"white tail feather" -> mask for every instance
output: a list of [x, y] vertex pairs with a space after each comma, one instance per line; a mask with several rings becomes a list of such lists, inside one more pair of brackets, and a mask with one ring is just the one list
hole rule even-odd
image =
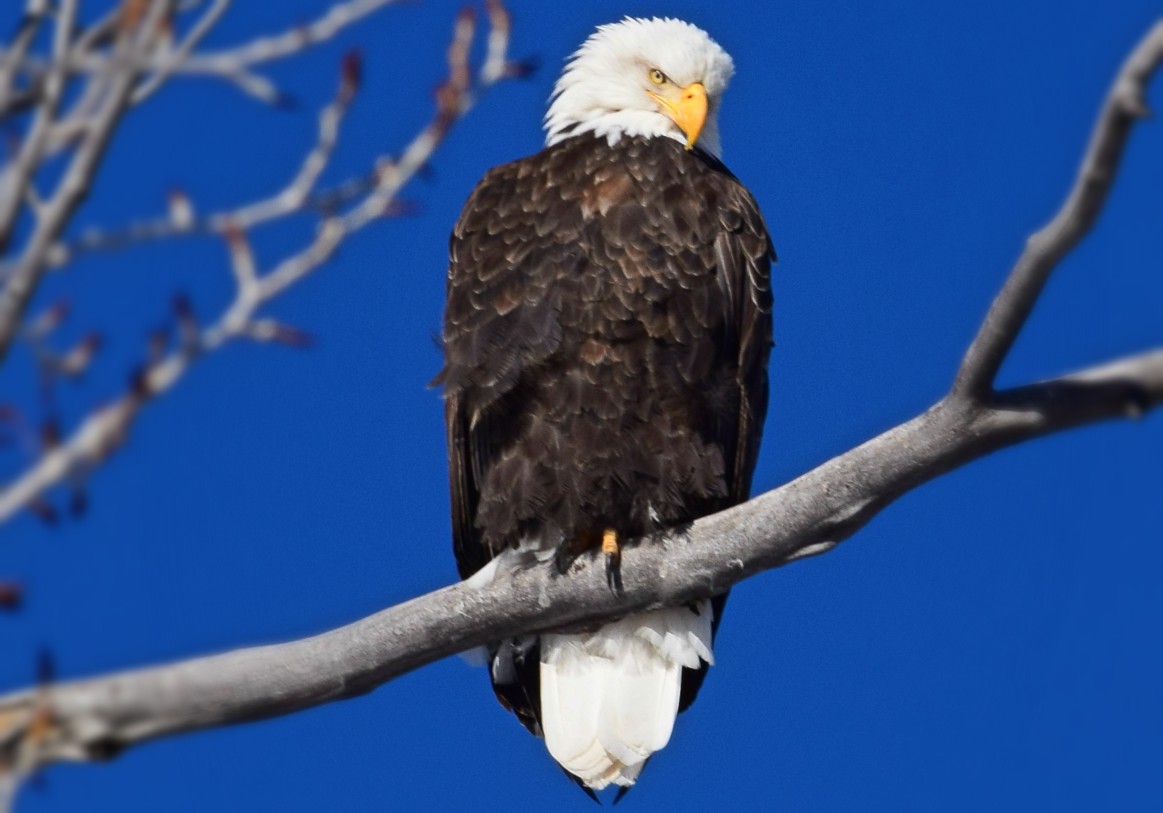
[[682, 667], [697, 668], [701, 659], [711, 664], [711, 602], [702, 600], [695, 608], [677, 607], [629, 616], [590, 633], [571, 635], [544, 635], [541, 640], [541, 721], [547, 747], [553, 758], [592, 789], [599, 790], [611, 784], [632, 786], [648, 757], [668, 743], [675, 722], [681, 690]]

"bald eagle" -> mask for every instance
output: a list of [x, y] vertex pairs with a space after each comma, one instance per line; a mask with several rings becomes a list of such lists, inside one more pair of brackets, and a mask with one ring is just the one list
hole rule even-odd
[[[747, 500], [767, 404], [767, 362], [771, 344], [770, 237], [753, 197], [721, 162], [717, 112], [734, 63], [702, 29], [676, 19], [628, 19], [598, 28], [569, 60], [546, 113], [546, 147], [535, 155], [491, 169], [469, 197], [451, 237], [443, 336], [445, 363], [437, 379], [445, 398], [454, 550], [462, 579], [509, 550], [553, 552], [563, 565], [593, 549], [617, 558], [619, 545]], [[637, 614], [580, 634], [549, 634], [499, 642], [489, 648], [490, 677], [499, 701], [545, 742], [552, 757], [589, 792], [611, 785], [632, 786], [648, 758], [669, 741], [677, 713], [692, 704], [712, 657], [712, 643], [726, 595], [693, 604]]]

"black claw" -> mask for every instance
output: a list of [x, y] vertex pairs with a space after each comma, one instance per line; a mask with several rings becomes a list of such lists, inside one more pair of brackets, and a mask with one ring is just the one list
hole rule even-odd
[[621, 575], [621, 557], [620, 552], [606, 553], [606, 578], [609, 589], [617, 594], [621, 594], [623, 590], [623, 585]]
[[558, 546], [554, 554], [554, 563], [556, 571], [559, 575], [565, 575], [576, 559], [576, 554], [566, 546]]

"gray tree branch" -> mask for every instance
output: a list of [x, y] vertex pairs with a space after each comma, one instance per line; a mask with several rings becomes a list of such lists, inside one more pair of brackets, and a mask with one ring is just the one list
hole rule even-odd
[[1060, 262], [1092, 228], [1102, 210], [1116, 177], [1127, 140], [1136, 122], [1148, 116], [1146, 90], [1151, 77], [1163, 59], [1163, 22], [1158, 22], [1146, 35], [1126, 60], [1107, 96], [1073, 187], [1059, 211], [1049, 223], [1030, 237], [1002, 292], [994, 301], [960, 367], [953, 388], [954, 395], [985, 400], [993, 385], [997, 374], [1051, 274]]
[[[145, 101], [178, 74], [210, 75], [229, 80], [261, 100], [272, 103], [285, 99], [272, 82], [251, 72], [252, 67], [294, 55], [330, 39], [350, 25], [399, 0], [348, 0], [332, 4], [322, 16], [304, 25], [220, 51], [201, 52], [196, 49], [229, 8], [232, 0], [211, 0], [179, 43], [172, 42], [176, 16], [201, 4], [187, 0], [122, 0], [113, 11], [79, 31], [76, 24], [77, 0], [60, 0], [55, 9], [45, 0], [28, 0], [22, 20], [8, 48], [0, 50], [0, 121], [31, 111], [31, 122], [24, 128], [15, 160], [0, 168], [0, 258], [4, 258], [22, 217], [32, 221], [23, 245], [0, 265], [0, 364], [4, 359], [43, 276], [61, 254], [60, 239], [95, 178], [105, 151], [128, 109]], [[63, 179], [42, 202], [37, 194], [36, 181], [44, 163], [63, 151], [71, 152]], [[56, 25], [49, 57], [30, 55], [38, 30], [52, 17]], [[68, 93], [72, 81], [85, 80], [78, 93]], [[73, 99], [67, 110], [62, 109], [67, 98]]]
[[[737, 507], [697, 521], [687, 531], [624, 550], [622, 592], [610, 592], [602, 562], [583, 559], [563, 578], [551, 562], [515, 563], [485, 584], [457, 583], [316, 637], [20, 692], [0, 698], [0, 751], [28, 751], [23, 763], [38, 766], [56, 761], [99, 759], [160, 736], [285, 714], [364, 693], [406, 672], [449, 655], [508, 636], [582, 626], [648, 608], [673, 605], [717, 593], [761, 571], [828, 550], [857, 531], [897, 497], [931, 479], [998, 449], [1085, 423], [1140, 414], [1163, 403], [1163, 349], [1054, 380], [998, 394], [996, 405], [978, 406], [947, 399], [917, 417], [824, 464], [793, 481]], [[41, 718], [37, 740], [28, 737]]]
[[[349, 194], [325, 193], [329, 199], [311, 241], [260, 274], [245, 235], [248, 229], [303, 211], [315, 196], [317, 184], [336, 147], [341, 123], [358, 85], [360, 68], [353, 54], [346, 63], [336, 97], [321, 111], [317, 139], [291, 182], [274, 196], [204, 218], [173, 214], [133, 231], [98, 238], [97, 246], [108, 248], [149, 239], [166, 239], [196, 232], [220, 234], [228, 244], [237, 295], [217, 318], [200, 330], [190, 315], [180, 316], [187, 337], [166, 356], [153, 360], [124, 395], [87, 416], [67, 437], [33, 461], [24, 472], [0, 487], [0, 524], [36, 503], [47, 491], [60, 484], [82, 480], [119, 449], [145, 404], [173, 389], [197, 360], [239, 339], [295, 343], [302, 334], [258, 315], [263, 307], [327, 262], [346, 239], [392, 212], [401, 190], [430, 160], [454, 123], [470, 111], [482, 93], [517, 69], [508, 60], [509, 18], [501, 3], [492, 3], [486, 53], [474, 79], [468, 54], [477, 30], [471, 14], [458, 17], [449, 49], [449, 75], [438, 94], [436, 114], [394, 160], [381, 156]], [[46, 256], [47, 263], [70, 258], [70, 249], [60, 244]]]
[[[266, 102], [279, 101], [280, 95], [270, 81], [252, 72], [256, 67], [298, 55], [305, 50], [332, 39], [345, 29], [376, 12], [401, 0], [347, 0], [333, 4], [317, 19], [290, 28], [277, 34], [264, 35], [242, 44], [215, 51], [142, 55], [137, 61], [138, 70], [164, 73], [166, 78], [173, 74], [219, 78], [236, 85], [244, 92]], [[8, 59], [10, 54], [18, 53], [23, 40], [18, 37], [7, 52], [0, 51], [0, 65], [17, 64], [29, 75], [33, 86], [39, 85], [52, 68], [53, 62], [20, 55], [18, 60]], [[106, 69], [110, 58], [87, 47], [72, 50], [66, 63], [70, 71], [92, 73]], [[202, 19], [209, 29], [232, 0], [217, 0]], [[15, 95], [7, 99], [3, 93], [3, 73], [0, 71], [0, 114], [23, 101]], [[194, 45], [205, 32], [194, 31], [187, 41]]]
[[1163, 348], [1044, 382], [994, 393], [992, 382], [1051, 269], [1092, 225], [1116, 171], [1127, 134], [1135, 119], [1127, 100], [1141, 98], [1152, 71], [1163, 61], [1163, 22], [1148, 34], [1121, 70], [1101, 115], [1079, 185], [1064, 208], [1063, 223], [1033, 240], [995, 301], [950, 394], [924, 413], [827, 462], [786, 485], [664, 537], [624, 550], [621, 592], [610, 592], [602, 562], [580, 559], [566, 576], [557, 575], [551, 562], [510, 561], [493, 576], [453, 585], [312, 638], [18, 692], [0, 698], [0, 753], [22, 771], [56, 761], [104, 758], [156, 737], [279, 715], [362, 694], [412, 669], [465, 649], [519, 634], [582, 627], [647, 608], [672, 605], [718, 593], [759, 572], [827, 551], [856, 532], [896, 498], [925, 482], [1001, 448], [1091, 422], [1141, 415], [1163, 403]]
[[[175, 0], [153, 0], [141, 23], [133, 30], [124, 31], [120, 50], [133, 58], [111, 66], [107, 76], [94, 77], [91, 81], [102, 84], [102, 100], [94, 113], [83, 122], [81, 140], [54, 195], [42, 205], [33, 207], [36, 221], [32, 233], [0, 291], [0, 363], [4, 359], [30, 301], [48, 264], [48, 255], [87, 193], [114, 132], [130, 102], [138, 78], [137, 55], [155, 47], [162, 20], [173, 12]], [[32, 157], [26, 162], [18, 162], [15, 179], [0, 190], [0, 206], [18, 207], [39, 166], [60, 94], [49, 91], [41, 104], [42, 114], [37, 120], [49, 122], [43, 128], [35, 124], [24, 145]], [[75, 2], [69, 2], [64, 7], [67, 12], [57, 25], [63, 33], [58, 39], [62, 61], [60, 83], [64, 83], [63, 66]], [[0, 239], [7, 240], [15, 214], [2, 213], [10, 219], [1, 224]]]

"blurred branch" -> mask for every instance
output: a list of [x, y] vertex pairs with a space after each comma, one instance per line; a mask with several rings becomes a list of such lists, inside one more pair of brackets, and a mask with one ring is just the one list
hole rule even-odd
[[[136, 67], [141, 72], [153, 71], [162, 77], [159, 84], [172, 75], [214, 77], [236, 85], [241, 91], [268, 103], [276, 103], [283, 99], [271, 81], [254, 73], [253, 69], [271, 62], [296, 56], [304, 51], [334, 38], [345, 29], [387, 6], [397, 4], [402, 0], [350, 0], [334, 4], [318, 18], [308, 23], [292, 27], [278, 34], [261, 36], [243, 44], [216, 51], [193, 52], [193, 48], [212, 27], [233, 0], [216, 0], [187, 39], [186, 46], [168, 54], [139, 56]], [[107, 69], [110, 56], [87, 49], [73, 49], [67, 61], [68, 70], [79, 73], [96, 73]], [[52, 64], [22, 54], [16, 59], [6, 61], [19, 64], [34, 86], [52, 69]], [[151, 88], [133, 99], [135, 103], [144, 100], [155, 88]], [[0, 116], [5, 108], [0, 95]], [[17, 53], [14, 46], [7, 54]]]
[[[294, 178], [282, 189], [270, 197], [234, 208], [201, 216], [196, 214], [192, 203], [182, 190], [171, 190], [168, 213], [155, 218], [134, 222], [121, 229], [88, 229], [75, 241], [58, 243], [50, 253], [49, 262], [52, 267], [61, 267], [89, 253], [122, 249], [136, 244], [177, 238], [189, 235], [227, 234], [240, 231], [244, 232], [304, 211], [333, 212], [339, 207], [365, 195], [376, 186], [379, 169], [375, 167], [356, 182], [350, 181], [341, 188], [354, 189], [356, 193], [337, 199], [333, 191], [317, 189], [319, 178], [327, 166], [337, 145], [342, 114], [350, 100], [343, 96], [353, 94], [358, 86], [361, 66], [358, 54], [352, 52], [345, 57], [340, 94], [321, 116], [316, 144], [303, 162]], [[387, 164], [390, 160], [382, 157], [377, 163]]]
[[[722, 592], [750, 575], [832, 549], [905, 492], [984, 455], [1021, 442], [1096, 421], [1139, 416], [1163, 404], [1163, 348], [1052, 380], [1000, 392], [992, 391], [992, 375], [1019, 330], [1022, 318], [1003, 318], [995, 325], [985, 351], [976, 341], [963, 362], [970, 381], [987, 380], [988, 388], [962, 383], [929, 410], [771, 492], [695, 523], [688, 529], [624, 549], [621, 592], [609, 590], [603, 561], [581, 558], [564, 579], [552, 563], [500, 558], [497, 572], [439, 590], [322, 635], [279, 645], [261, 647], [0, 696], [0, 754], [25, 771], [57, 761], [105, 758], [155, 737], [274, 716], [365, 693], [400, 674], [458, 651], [523, 634], [577, 628], [649, 608], [675, 605]], [[1120, 73], [1111, 94], [1141, 97], [1152, 68], [1163, 59], [1163, 23], [1152, 30]], [[1031, 305], [1026, 266], [1020, 261], [990, 313], [1019, 313]], [[1099, 120], [1098, 133], [1118, 130], [1124, 108], [1108, 101]], [[1123, 132], [1095, 166], [1114, 168], [1126, 136]]]
[[[13, 162], [5, 168], [0, 178], [0, 252], [8, 244], [18, 214], [25, 199], [27, 188], [44, 152], [45, 136], [56, 118], [61, 97], [64, 93], [66, 73], [62, 58], [69, 48], [70, 31], [75, 23], [76, 3], [72, 2], [62, 8], [53, 39], [54, 68], [45, 80], [33, 122]], [[44, 13], [29, 17], [36, 22], [28, 27], [34, 33]], [[25, 47], [29, 46], [26, 41], [19, 44]]]
[[[471, 109], [481, 93], [501, 79], [520, 70], [507, 67], [508, 17], [502, 5], [492, 3], [490, 33], [504, 32], [499, 47], [491, 47], [474, 80], [467, 52], [477, 30], [472, 13], [459, 14], [449, 50], [449, 79], [437, 90], [437, 108], [433, 120], [416, 135], [397, 160], [377, 159], [360, 196], [345, 209], [330, 208], [322, 212], [314, 237], [308, 244], [260, 274], [245, 234], [251, 227], [304, 209], [337, 142], [341, 122], [360, 80], [360, 63], [354, 53], [345, 58], [339, 88], [333, 101], [320, 114], [317, 142], [288, 186], [270, 198], [201, 220], [186, 213], [175, 217], [173, 203], [167, 224], [154, 230], [151, 236], [164, 237], [196, 230], [212, 231], [224, 236], [236, 282], [234, 301], [211, 323], [201, 329], [185, 300], [176, 303], [176, 315], [183, 338], [171, 352], [151, 361], [132, 381], [126, 394], [89, 415], [72, 433], [41, 455], [26, 471], [0, 490], [0, 523], [22, 510], [35, 506], [47, 490], [59, 484], [80, 482], [122, 445], [141, 408], [152, 399], [172, 389], [199, 358], [239, 338], [299, 345], [306, 341], [304, 333], [257, 316], [262, 307], [329, 260], [342, 242], [374, 221], [396, 213], [400, 189], [426, 165], [454, 123]], [[187, 213], [191, 205], [183, 200], [179, 210]]]
[[39, 95], [34, 91], [16, 88], [17, 73], [48, 14], [48, 0], [28, 0], [24, 13], [11, 46], [0, 60], [0, 119], [11, 112], [20, 112], [31, 106]]
[[110, 65], [109, 69], [89, 79], [91, 87], [99, 89], [100, 100], [92, 112], [75, 111], [78, 142], [63, 177], [52, 196], [42, 202], [29, 196], [57, 116], [67, 74], [65, 63], [75, 22], [76, 0], [63, 0], [58, 16], [54, 48], [54, 66], [42, 98], [38, 101], [35, 119], [23, 141], [18, 157], [0, 176], [0, 252], [7, 247], [20, 212], [27, 205], [35, 223], [17, 262], [6, 274], [0, 296], [0, 358], [2, 362], [47, 265], [47, 256], [90, 187], [105, 151], [129, 103], [137, 79], [136, 56], [156, 48], [176, 0], [141, 0], [148, 8], [134, 25], [123, 25], [115, 52], [128, 55], [131, 59]]
[[[198, 46], [228, 10], [232, 0], [211, 0], [191, 24], [181, 43], [174, 45], [174, 31], [183, 12], [199, 11], [203, 4], [189, 0], [122, 0], [114, 10], [82, 30], [77, 24], [78, 0], [27, 0], [24, 13], [7, 48], [0, 50], [0, 123], [31, 112], [31, 120], [20, 135], [14, 159], [0, 170], [0, 257], [5, 257], [22, 221], [32, 221], [23, 246], [0, 267], [0, 364], [4, 359], [46, 268], [59, 253], [58, 241], [95, 179], [106, 148], [129, 107], [146, 101], [177, 74], [217, 75], [269, 103], [282, 102], [283, 96], [271, 82], [250, 72], [252, 67], [293, 55], [336, 36], [340, 31], [397, 0], [351, 0], [335, 3], [318, 19], [273, 36], [265, 36], [226, 50], [199, 53]], [[47, 162], [62, 152], [71, 153], [66, 171], [53, 193], [42, 199], [35, 185]], [[55, 26], [50, 55], [44, 57], [31, 54], [39, 33], [50, 20]], [[486, 74], [482, 85], [493, 81]]]
[[156, 72], [134, 90], [131, 100], [133, 104], [139, 104], [159, 89], [164, 82], [188, 59], [196, 46], [209, 32], [228, 9], [233, 0], [214, 0], [213, 4], [198, 21], [182, 44], [165, 57], [163, 63], [157, 68]]
[[261, 37], [243, 45], [220, 51], [201, 54], [184, 64], [183, 69], [191, 73], [202, 73], [228, 75], [234, 71], [296, 55], [308, 48], [333, 38], [344, 29], [384, 7], [397, 3], [402, 0], [350, 0], [334, 4], [319, 18], [307, 24], [296, 26], [280, 34]]

